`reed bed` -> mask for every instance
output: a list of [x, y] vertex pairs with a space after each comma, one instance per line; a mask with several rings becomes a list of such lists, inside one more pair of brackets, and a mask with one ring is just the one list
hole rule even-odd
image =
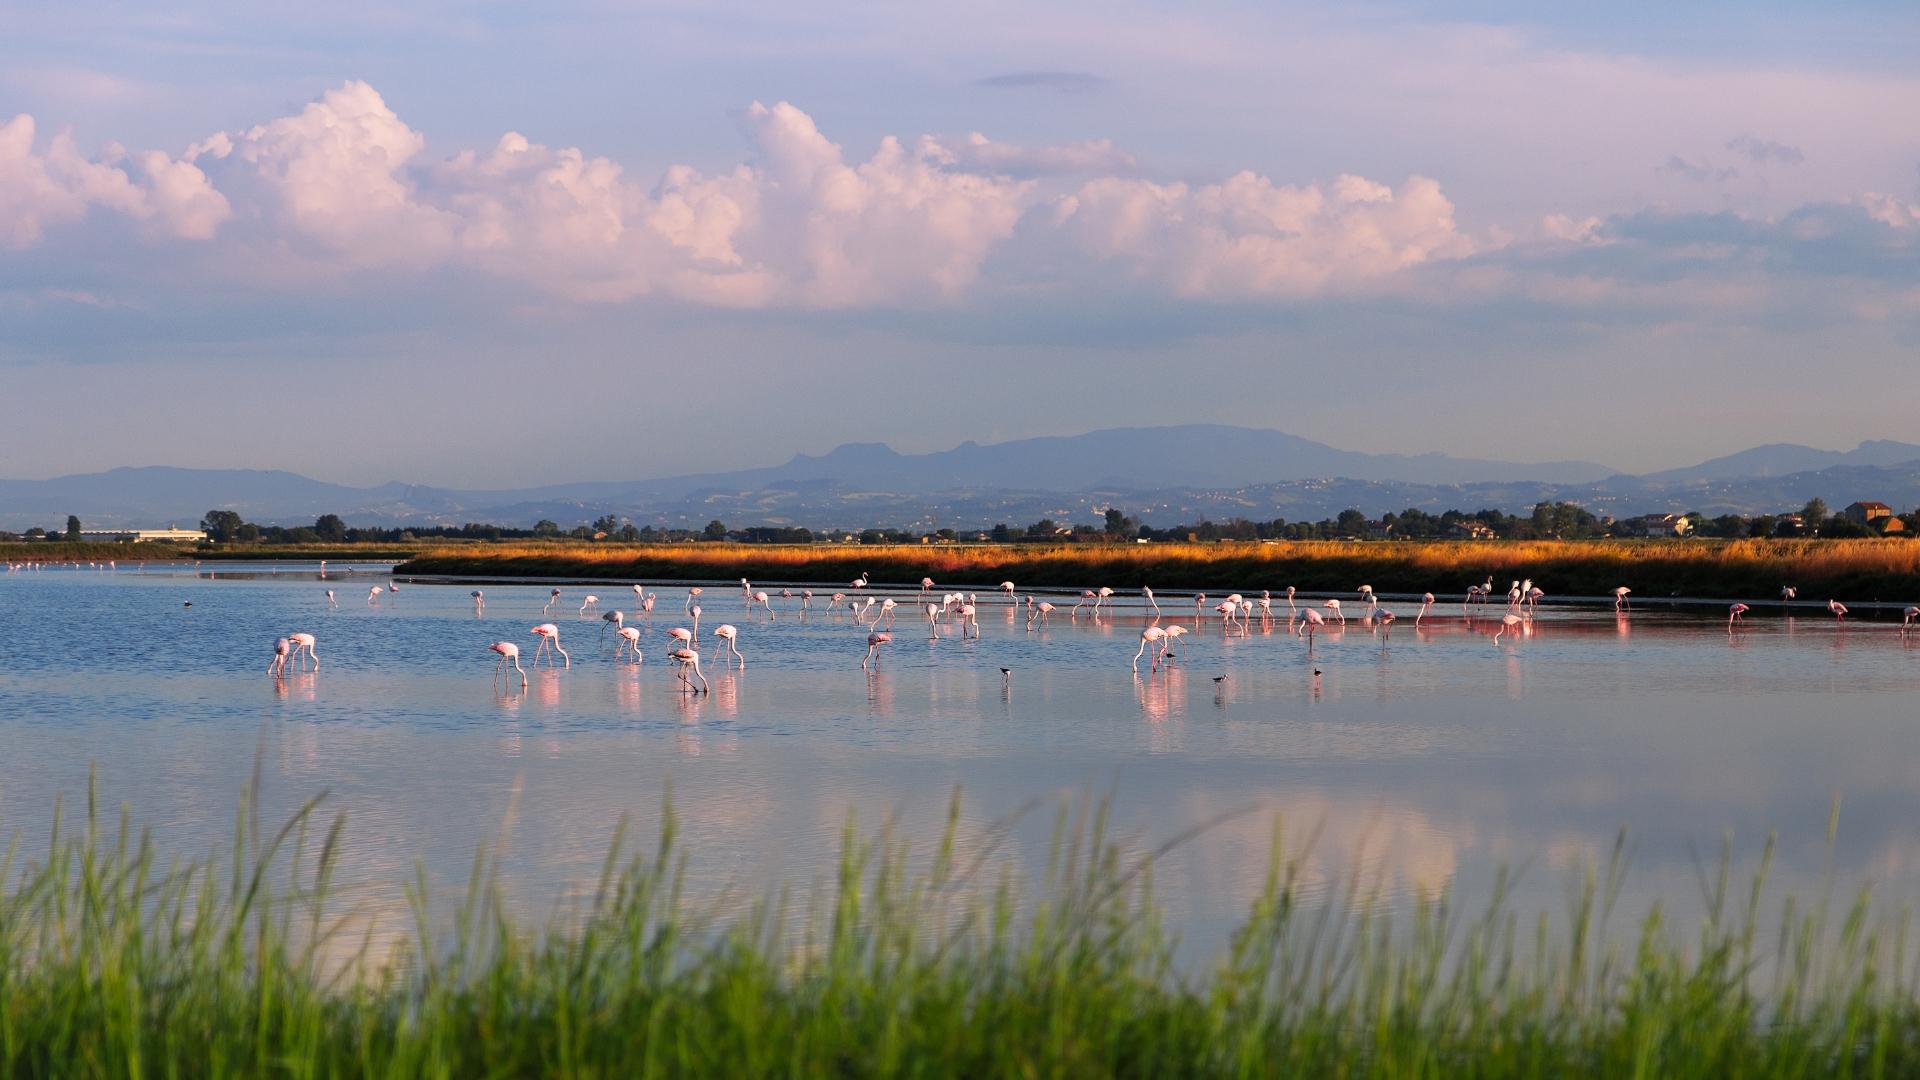
[[54, 563], [99, 561], [113, 561], [129, 563], [191, 559], [195, 554], [193, 549], [169, 543], [140, 543], [44, 541], [37, 542], [0, 543], [0, 563]]
[[1425, 592], [1454, 597], [1491, 576], [1503, 593], [1509, 580], [1529, 578], [1551, 595], [1605, 596], [1625, 584], [1641, 599], [1668, 596], [1775, 598], [1784, 584], [1799, 588], [1803, 597], [1894, 601], [1920, 597], [1920, 543], [1883, 539], [1857, 540], [1376, 542], [935, 546], [873, 546], [685, 544], [642, 546], [608, 545], [510, 544], [430, 550], [396, 568], [401, 574], [599, 579], [759, 579], [784, 582], [843, 583], [867, 572], [876, 583], [916, 584], [924, 575], [944, 587], [989, 589], [1008, 579], [1023, 587], [1090, 587], [1188, 589], [1351, 591], [1364, 582], [1383, 592]]
[[652, 1076], [656, 1075], [951, 1076], [1888, 1076], [1920, 1071], [1920, 1020], [1905, 917], [1878, 917], [1866, 891], [1835, 905], [1831, 890], [1763, 925], [1766, 863], [1746, 886], [1730, 880], [1728, 857], [1702, 874], [1706, 916], [1696, 927], [1671, 926], [1656, 907], [1615, 937], [1613, 907], [1625, 872], [1621, 850], [1576, 880], [1565, 912], [1534, 917], [1509, 910], [1504, 879], [1479, 915], [1465, 916], [1442, 894], [1394, 915], [1356, 877], [1321, 902], [1302, 899], [1298, 863], [1276, 840], [1264, 887], [1222, 953], [1198, 970], [1182, 970], [1153, 895], [1153, 865], [1172, 845], [1132, 858], [1108, 838], [1103, 808], [1082, 801], [1061, 806], [1050, 861], [1029, 889], [993, 862], [994, 839], [962, 840], [957, 800], [945, 834], [919, 850], [886, 831], [864, 836], [849, 824], [833, 881], [797, 920], [779, 896], [732, 922], [705, 918], [685, 900], [671, 812], [652, 851], [629, 851], [616, 831], [596, 892], [582, 911], [531, 929], [505, 913], [494, 860], [479, 851], [466, 897], [448, 919], [436, 920], [421, 887], [411, 889], [417, 929], [396, 957], [380, 962], [345, 935], [335, 895], [342, 824], [321, 828], [312, 803], [277, 832], [263, 833], [243, 806], [227, 861], [163, 862], [126, 816], [103, 825], [90, 798], [83, 827], [56, 830], [41, 862], [8, 850], [0, 899], [0, 1076]]

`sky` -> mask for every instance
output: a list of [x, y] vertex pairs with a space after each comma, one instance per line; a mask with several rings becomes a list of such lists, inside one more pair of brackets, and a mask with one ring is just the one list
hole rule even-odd
[[1631, 471], [1657, 470], [1776, 440], [1836, 448], [1920, 434], [1920, 13], [1909, 4], [1458, 4], [984, 3], [968, 5], [557, 2], [544, 4], [84, 4], [15, 0], [0, 77], [0, 477], [38, 478], [123, 465], [288, 468], [329, 481], [485, 487], [656, 476], [768, 464], [859, 440], [907, 451], [1118, 426], [1207, 421], [1273, 427], [1350, 449], [1530, 460], [1584, 459]]

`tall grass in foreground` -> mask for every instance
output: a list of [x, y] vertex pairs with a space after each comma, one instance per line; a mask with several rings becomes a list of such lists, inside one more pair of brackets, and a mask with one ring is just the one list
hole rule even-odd
[[1620, 854], [1579, 881], [1563, 917], [1530, 919], [1509, 910], [1502, 885], [1477, 917], [1465, 918], [1442, 896], [1396, 921], [1354, 880], [1324, 902], [1302, 902], [1297, 862], [1276, 846], [1263, 890], [1222, 955], [1202, 972], [1182, 973], [1151, 895], [1153, 856], [1128, 860], [1108, 838], [1101, 810], [1063, 807], [1049, 864], [1032, 897], [957, 836], [956, 824], [916, 860], [897, 836], [847, 831], [834, 885], [797, 921], [776, 900], [723, 925], [688, 910], [670, 813], [654, 851], [629, 853], [616, 835], [590, 906], [576, 918], [533, 930], [507, 917], [487, 851], [476, 856], [469, 892], [441, 937], [416, 886], [417, 935], [400, 959], [381, 963], [341, 933], [333, 890], [341, 825], [313, 832], [313, 804], [269, 837], [242, 812], [232, 861], [164, 864], [126, 818], [104, 827], [90, 802], [82, 829], [56, 829], [43, 862], [9, 849], [0, 901], [0, 1076], [432, 1075], [1342, 1075], [1879, 1076], [1920, 1070], [1920, 1014], [1905, 976], [1907, 922], [1876, 923], [1863, 892], [1831, 927], [1827, 901], [1787, 909], [1774, 934], [1760, 927], [1764, 872], [1741, 890], [1721, 871], [1706, 880], [1708, 918], [1692, 930], [1668, 926], [1656, 908], [1622, 941], [1605, 932], [1623, 871]]
[[397, 568], [397, 573], [638, 579], [730, 579], [742, 576], [789, 581], [844, 582], [869, 571], [877, 582], [916, 583], [925, 575], [943, 586], [991, 589], [1004, 579], [1023, 587], [1191, 588], [1353, 590], [1362, 582], [1389, 592], [1435, 592], [1452, 599], [1491, 575], [1502, 593], [1509, 579], [1532, 578], [1551, 595], [1611, 596], [1614, 587], [1626, 584], [1640, 601], [1668, 595], [1748, 598], [1775, 597], [1782, 585], [1796, 585], [1805, 599], [1908, 600], [1920, 597], [1920, 543], [1885, 539], [1864, 540], [1373, 542], [928, 546], [733, 545], [729, 544], [629, 545], [508, 544], [431, 549]]

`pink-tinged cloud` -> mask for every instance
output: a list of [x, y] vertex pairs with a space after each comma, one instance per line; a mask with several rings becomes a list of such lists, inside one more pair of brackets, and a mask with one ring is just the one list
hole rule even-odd
[[40, 243], [47, 229], [79, 222], [94, 208], [121, 215], [158, 234], [197, 239], [208, 238], [231, 211], [226, 201], [196, 166], [155, 151], [136, 155], [127, 166], [124, 153], [114, 147], [97, 159], [87, 158], [65, 131], [54, 136], [43, 149], [37, 147], [35, 118], [22, 114], [0, 125], [0, 245], [18, 250]]

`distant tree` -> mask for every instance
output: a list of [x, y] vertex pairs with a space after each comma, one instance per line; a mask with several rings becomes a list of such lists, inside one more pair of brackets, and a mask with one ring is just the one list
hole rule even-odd
[[992, 529], [990, 535], [991, 540], [996, 543], [1006, 543], [1012, 539], [1011, 529], [1004, 523], [998, 523]]
[[1709, 535], [1726, 538], [1742, 538], [1748, 534], [1749, 522], [1742, 516], [1735, 514], [1723, 514], [1712, 519], [1703, 530]]
[[1042, 519], [1027, 527], [1026, 532], [1028, 536], [1051, 536], [1056, 530], [1057, 526], [1052, 519]]
[[708, 541], [716, 541], [725, 540], [727, 533], [727, 528], [723, 522], [716, 519], [709, 522], [702, 531], [702, 538]]
[[31, 527], [23, 534], [26, 538], [31, 540], [44, 538], [46, 535], [46, 530], [39, 527]]
[[621, 523], [616, 515], [610, 514], [605, 514], [595, 520], [592, 527], [594, 532], [612, 534], [619, 530]]
[[343, 520], [336, 514], [325, 514], [316, 519], [312, 531], [325, 542], [334, 543], [344, 542], [346, 538], [347, 528]]
[[1767, 538], [1773, 536], [1777, 520], [1773, 515], [1758, 515], [1749, 521], [1747, 527], [1747, 536], [1754, 538]]
[[237, 532], [244, 523], [240, 515], [232, 510], [209, 510], [200, 523], [201, 529], [215, 542], [228, 542], [236, 539]]
[[541, 537], [554, 537], [560, 534], [559, 526], [553, 521], [546, 519], [540, 519], [533, 528], [534, 535]]
[[261, 537], [261, 530], [259, 526], [252, 523], [242, 522], [232, 534], [232, 538], [237, 542], [250, 543], [259, 541]]
[[1805, 530], [1810, 533], [1819, 533], [1821, 525], [1827, 521], [1829, 514], [1827, 506], [1822, 499], [1816, 497], [1807, 502], [1801, 512]]
[[75, 515], [70, 514], [67, 518], [65, 531], [68, 540], [77, 542], [81, 539], [82, 529], [81, 520]]
[[640, 537], [640, 531], [628, 522], [614, 534], [615, 538], [622, 542], [632, 543], [638, 541]]
[[1335, 522], [1335, 528], [1341, 536], [1358, 536], [1365, 532], [1370, 520], [1358, 509], [1350, 508], [1340, 513]]
[[592, 529], [586, 525], [580, 525], [568, 531], [568, 535], [573, 538], [583, 540], [591, 539], [594, 533]]
[[1104, 525], [1107, 535], [1112, 538], [1121, 538], [1131, 532], [1138, 523], [1118, 508], [1108, 508], [1104, 515]]
[[1819, 533], [1822, 537], [1839, 538], [1860, 538], [1878, 535], [1876, 530], [1864, 524], [1854, 521], [1843, 514], [1836, 514], [1820, 524]]

